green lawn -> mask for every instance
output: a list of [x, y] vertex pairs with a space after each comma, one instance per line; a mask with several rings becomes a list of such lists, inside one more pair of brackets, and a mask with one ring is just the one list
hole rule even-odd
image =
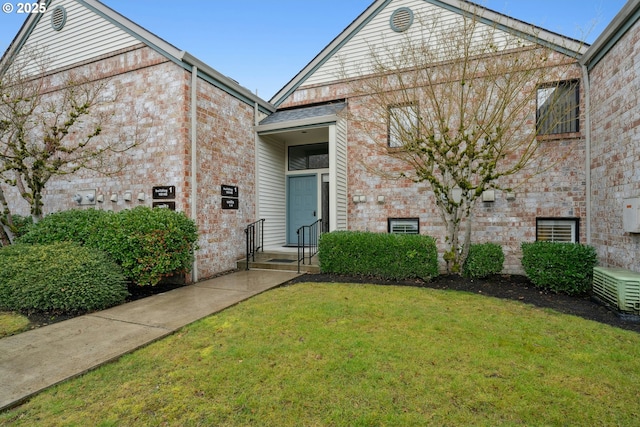
[[29, 319], [27, 317], [15, 312], [6, 312], [0, 311], [0, 338], [16, 334], [22, 332], [28, 328], [30, 323]]
[[478, 425], [637, 425], [640, 421], [640, 334], [513, 302], [464, 293], [407, 287], [337, 284], [299, 284], [270, 291], [209, 318], [199, 321], [168, 337], [104, 367], [41, 394], [19, 408], [0, 414], [0, 425], [127, 426], [218, 426], [257, 425], [261, 426]]

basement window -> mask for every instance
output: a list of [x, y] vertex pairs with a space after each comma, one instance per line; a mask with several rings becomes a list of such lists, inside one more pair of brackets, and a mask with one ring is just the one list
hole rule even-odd
[[578, 242], [579, 230], [579, 218], [538, 218], [536, 221], [536, 241], [542, 241], [557, 242], [574, 243]]
[[388, 218], [388, 232], [395, 234], [419, 234], [419, 218]]

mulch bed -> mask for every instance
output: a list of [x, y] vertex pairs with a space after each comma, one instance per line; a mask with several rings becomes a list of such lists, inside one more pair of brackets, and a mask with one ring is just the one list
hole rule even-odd
[[[418, 279], [401, 281], [382, 280], [370, 277], [360, 277], [326, 274], [306, 274], [286, 283], [315, 282], [363, 283], [422, 287], [443, 290], [463, 291], [493, 297], [514, 300], [540, 307], [552, 309], [562, 313], [573, 315], [635, 332], [640, 333], [640, 316], [622, 316], [598, 302], [589, 295], [575, 296], [554, 293], [538, 289], [525, 276], [511, 275], [499, 275], [484, 279], [469, 279], [454, 275], [442, 275], [431, 281], [427, 282]], [[132, 301], [172, 290], [183, 285], [168, 283], [154, 286], [130, 287], [131, 296], [126, 301]], [[28, 315], [32, 329], [76, 317], [73, 315], [33, 313]]]
[[411, 286], [445, 290], [463, 291], [493, 297], [518, 301], [539, 307], [549, 308], [565, 314], [573, 315], [612, 326], [640, 333], [640, 316], [620, 315], [594, 299], [591, 295], [575, 296], [554, 293], [536, 288], [525, 276], [511, 275], [499, 275], [484, 279], [469, 279], [454, 275], [442, 275], [431, 281], [427, 282], [421, 280], [397, 281], [381, 280], [369, 277], [359, 277], [325, 274], [306, 274], [295, 279], [289, 283], [306, 282], [370, 283], [374, 284]]

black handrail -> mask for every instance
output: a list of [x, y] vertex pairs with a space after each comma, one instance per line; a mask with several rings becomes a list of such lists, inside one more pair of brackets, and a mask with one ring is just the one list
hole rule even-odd
[[300, 261], [304, 266], [305, 262], [305, 248], [309, 248], [308, 254], [309, 264], [311, 264], [312, 257], [318, 253], [318, 244], [319, 238], [322, 233], [321, 222], [323, 220], [319, 219], [310, 225], [302, 226], [297, 230], [298, 242], [298, 273], [300, 273]]
[[[265, 219], [261, 219], [250, 224], [245, 228], [246, 240], [246, 270], [249, 270], [249, 258], [251, 255], [252, 261], [255, 261], [255, 253], [260, 250], [264, 251], [264, 237], [263, 232]], [[259, 245], [256, 244], [259, 242]]]

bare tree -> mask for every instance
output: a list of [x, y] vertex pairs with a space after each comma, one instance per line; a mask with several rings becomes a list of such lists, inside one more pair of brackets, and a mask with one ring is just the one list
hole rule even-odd
[[[43, 214], [43, 191], [52, 177], [72, 174], [82, 169], [91, 169], [104, 174], [114, 174], [124, 167], [125, 157], [111, 155], [126, 151], [138, 145], [145, 139], [138, 124], [130, 135], [123, 133], [124, 127], [113, 121], [118, 95], [114, 85], [108, 79], [93, 79], [70, 71], [57, 74], [48, 74], [45, 57], [35, 49], [23, 53], [20, 58], [6, 66], [0, 76], [0, 182], [17, 188], [23, 199], [29, 203], [32, 217], [37, 221]], [[2, 240], [11, 239], [12, 227], [9, 207], [0, 186], [0, 207], [4, 208], [1, 215], [4, 233], [0, 233]]]
[[359, 100], [359, 108], [350, 110], [351, 118], [370, 138], [379, 154], [397, 159], [400, 165], [393, 173], [363, 162], [366, 168], [388, 177], [428, 183], [446, 229], [444, 258], [448, 272], [459, 272], [468, 254], [475, 202], [489, 189], [509, 190], [503, 178], [517, 174], [532, 176], [550, 167], [559, 160], [556, 152], [551, 156], [549, 145], [540, 144], [538, 138], [541, 133], [573, 132], [571, 127], [579, 108], [570, 95], [575, 94], [579, 72], [575, 59], [537, 43], [513, 36], [481, 22], [474, 13], [470, 12], [452, 23], [432, 19], [414, 24], [416, 28], [402, 43], [389, 44], [387, 49], [372, 45], [369, 61], [363, 61], [357, 71], [349, 64], [343, 63], [342, 76], [350, 79], [350, 90]]

